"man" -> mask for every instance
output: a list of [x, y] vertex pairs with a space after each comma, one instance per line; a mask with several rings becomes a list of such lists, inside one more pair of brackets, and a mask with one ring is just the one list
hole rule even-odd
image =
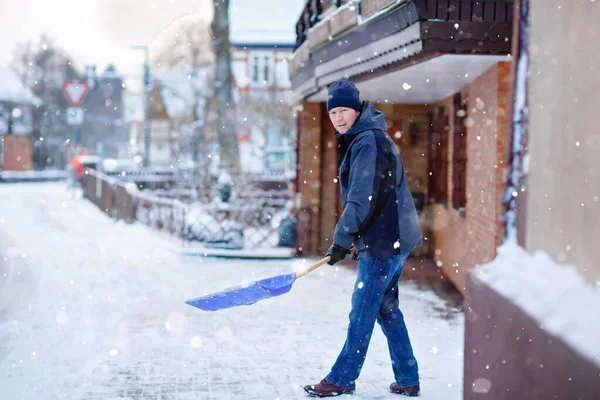
[[329, 264], [333, 265], [346, 257], [353, 243], [358, 257], [358, 275], [352, 298], [352, 306], [345, 345], [327, 377], [317, 384], [305, 386], [305, 390], [310, 396], [329, 397], [355, 393], [355, 384], [364, 362], [375, 322], [379, 323], [388, 341], [395, 381], [390, 386], [391, 392], [411, 396], [420, 396], [418, 369], [398, 300], [398, 281], [402, 272], [404, 260], [422, 241], [421, 229], [399, 150], [388, 135], [385, 116], [368, 100], [361, 104], [357, 87], [348, 80], [341, 80], [330, 85], [327, 106], [332, 124], [336, 129], [340, 159], [338, 169], [343, 208], [343, 212], [336, 226], [333, 238], [333, 244], [326, 254], [331, 257]]

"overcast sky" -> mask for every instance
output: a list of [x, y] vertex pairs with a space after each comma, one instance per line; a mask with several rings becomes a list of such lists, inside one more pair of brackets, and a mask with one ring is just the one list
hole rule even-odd
[[0, 26], [0, 65], [8, 65], [12, 58], [12, 52], [19, 42], [38, 39], [41, 33], [46, 32], [54, 39], [56, 44], [68, 52], [80, 64], [79, 69], [83, 72], [83, 64], [97, 64], [101, 71], [108, 63], [114, 62], [122, 73], [137, 72], [143, 59], [143, 52], [129, 49], [133, 45], [153, 45], [176, 19], [195, 14], [203, 16], [209, 22], [212, 16], [211, 0], [0, 0], [0, 13], [3, 17]]
[[[143, 52], [130, 49], [131, 45], [148, 45], [152, 50], [157, 48], [168, 35], [169, 27], [179, 19], [195, 16], [209, 23], [212, 17], [212, 0], [0, 0], [0, 13], [3, 17], [0, 23], [0, 65], [9, 65], [13, 51], [19, 42], [38, 39], [43, 32], [48, 33], [58, 46], [66, 50], [78, 64], [78, 69], [83, 72], [85, 64], [96, 64], [100, 73], [108, 63], [115, 63], [119, 72], [126, 74], [138, 74], [142, 68]], [[231, 16], [236, 22], [237, 29], [250, 33], [279, 32], [286, 31], [285, 35], [276, 34], [277, 39], [286, 36], [286, 41], [296, 36], [294, 27], [306, 0], [231, 0], [230, 7]]]

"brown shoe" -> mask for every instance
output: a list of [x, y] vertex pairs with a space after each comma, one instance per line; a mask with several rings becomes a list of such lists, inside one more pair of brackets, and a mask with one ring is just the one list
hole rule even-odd
[[420, 386], [418, 385], [404, 387], [398, 386], [395, 382], [390, 385], [390, 391], [395, 394], [400, 394], [411, 397], [416, 397], [420, 396]]
[[355, 393], [355, 389], [351, 388], [344, 388], [336, 386], [325, 378], [319, 383], [315, 385], [308, 385], [304, 387], [305, 392], [313, 397], [333, 397], [343, 395], [351, 395]]

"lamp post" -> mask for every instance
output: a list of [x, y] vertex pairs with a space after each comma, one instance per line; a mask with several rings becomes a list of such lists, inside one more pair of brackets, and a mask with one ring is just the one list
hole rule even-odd
[[144, 91], [145, 95], [144, 104], [144, 115], [145, 119], [144, 128], [144, 158], [143, 163], [144, 167], [148, 167], [150, 164], [150, 155], [151, 133], [151, 120], [150, 101], [151, 91], [150, 86], [151, 80], [150, 73], [149, 48], [145, 45], [141, 45], [137, 46], [131, 46], [132, 49], [143, 50], [144, 52]]

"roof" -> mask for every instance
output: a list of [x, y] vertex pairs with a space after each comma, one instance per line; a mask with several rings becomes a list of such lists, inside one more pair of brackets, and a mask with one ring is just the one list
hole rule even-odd
[[296, 42], [295, 24], [305, 5], [305, 0], [254, 0], [250, 2], [246, 0], [232, 0], [230, 7], [230, 39], [233, 45], [242, 45], [249, 46], [263, 44], [273, 45], [277, 44], [292, 45]]
[[0, 66], [0, 102], [10, 102], [25, 105], [40, 105], [42, 102], [28, 87], [24, 85], [15, 73], [11, 70], [5, 67]]

